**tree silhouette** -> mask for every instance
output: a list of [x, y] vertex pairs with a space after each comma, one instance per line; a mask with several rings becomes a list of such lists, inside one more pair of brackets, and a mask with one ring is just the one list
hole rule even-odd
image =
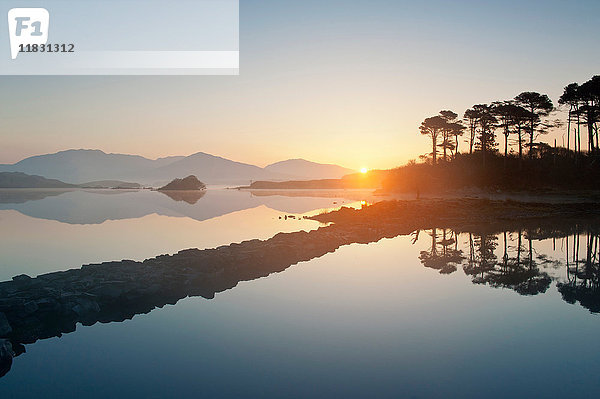
[[563, 93], [559, 99], [559, 104], [565, 105], [569, 106], [568, 116], [567, 141], [567, 151], [570, 147], [570, 142], [571, 124], [574, 119], [577, 125], [577, 135], [574, 135], [574, 150], [577, 155], [580, 151], [580, 135], [579, 128], [580, 124], [579, 109], [582, 100], [580, 92], [580, 86], [576, 83], [571, 83], [565, 87]]
[[[420, 157], [426, 160], [424, 165], [410, 164], [394, 169], [382, 184], [387, 190], [405, 191], [411, 182], [419, 182], [419, 187], [432, 191], [446, 191], [471, 187], [515, 190], [541, 188], [580, 190], [595, 189], [600, 175], [600, 74], [581, 85], [573, 83], [566, 87], [558, 102], [569, 107], [566, 145], [559, 146], [555, 138], [553, 145], [538, 139], [542, 135], [561, 126], [563, 122], [551, 119], [554, 108], [553, 102], [547, 95], [529, 91], [520, 93], [514, 99], [475, 105], [465, 111], [461, 120], [455, 112], [448, 110], [440, 111], [438, 115], [426, 119], [421, 123], [420, 132], [432, 139], [432, 151]], [[467, 136], [465, 140], [469, 147], [468, 152], [459, 153], [459, 139], [467, 131]], [[588, 151], [581, 151], [581, 134], [585, 142], [586, 135], [579, 130], [587, 128]], [[444, 160], [443, 167], [431, 167], [439, 163], [439, 158]], [[503, 142], [497, 138], [498, 131], [503, 135]], [[575, 152], [574, 163], [571, 145]], [[499, 143], [504, 146], [498, 152]], [[572, 127], [575, 122], [577, 126], [577, 131]]]
[[454, 153], [458, 151], [458, 136], [462, 135], [465, 128], [463, 124], [457, 121], [458, 115], [454, 111], [444, 110], [440, 111], [440, 115], [444, 120], [446, 122], [442, 131], [443, 135], [441, 145], [443, 149], [443, 157], [446, 162], [448, 160], [447, 155], [447, 151]]
[[[508, 153], [508, 144], [509, 138], [514, 121], [512, 115], [512, 107], [516, 107], [511, 102], [507, 101], [497, 102], [492, 103], [492, 110], [493, 114], [497, 117], [498, 121], [498, 125], [502, 130], [504, 137], [504, 156], [507, 157]], [[505, 162], [506, 165], [506, 159]]]
[[467, 109], [464, 114], [463, 118], [467, 123], [467, 127], [469, 131], [469, 154], [473, 154], [474, 145], [476, 137], [477, 127], [479, 123], [479, 113], [474, 109]]
[[448, 151], [452, 152], [457, 149], [458, 136], [463, 134], [464, 126], [459, 122], [457, 121], [458, 115], [452, 111], [444, 110], [437, 115], [426, 119], [421, 124], [419, 129], [420, 129], [421, 134], [430, 136], [432, 143], [432, 162], [434, 166], [437, 162], [438, 146], [438, 139], [441, 135], [442, 141], [439, 145], [442, 149], [444, 162], [448, 160]]
[[510, 135], [513, 133], [517, 136], [516, 140], [518, 147], [519, 160], [522, 160], [523, 148], [523, 139], [522, 134], [526, 121], [530, 120], [531, 114], [524, 108], [514, 103], [514, 101], [503, 101], [492, 103], [492, 111], [498, 120], [498, 127], [500, 127], [504, 136], [504, 167], [506, 168], [508, 154], [509, 140]]
[[437, 156], [438, 136], [442, 133], [446, 126], [446, 121], [440, 116], [433, 116], [435, 117], [426, 118], [422, 123], [419, 129], [422, 135], [427, 135], [431, 138], [432, 142], [432, 163], [435, 165], [437, 161]]
[[530, 157], [533, 157], [533, 150], [536, 133], [544, 133], [547, 126], [542, 123], [542, 118], [548, 116], [554, 109], [553, 103], [547, 95], [534, 92], [523, 92], [515, 97], [516, 103], [526, 109], [530, 112], [528, 124], [529, 140], [529, 153]]
[[475, 145], [476, 149], [481, 150], [483, 165], [485, 168], [486, 160], [486, 155], [495, 151], [496, 146], [495, 133], [496, 126], [498, 121], [497, 120], [493, 113], [493, 106], [486, 104], [479, 104], [472, 107], [472, 109], [477, 113], [478, 127], [477, 136], [478, 140]]
[[523, 154], [523, 134], [525, 130], [525, 126], [528, 120], [530, 120], [531, 116], [530, 112], [524, 108], [520, 106], [513, 104], [514, 105], [510, 108], [511, 116], [517, 138], [518, 152], [519, 162], [520, 168], [522, 164]]
[[457, 114], [451, 111], [447, 110], [446, 111], [442, 110], [444, 111], [440, 111], [440, 115], [445, 121], [444, 127], [442, 130], [442, 141], [441, 145], [443, 153], [443, 160], [447, 162], [447, 152], [448, 150], [452, 151], [455, 147], [453, 142], [450, 139], [450, 134], [449, 123], [457, 119]]
[[450, 133], [451, 134], [449, 135], [454, 137], [454, 155], [458, 154], [459, 152], [459, 141], [458, 137], [463, 135], [466, 128], [462, 123], [457, 121], [457, 122], [448, 123], [448, 129]]
[[588, 81], [581, 85], [579, 91], [581, 99], [583, 103], [579, 110], [583, 114], [588, 131], [588, 149], [590, 153], [594, 154], [598, 151], [599, 135], [597, 125], [600, 119], [600, 75], [598, 75], [593, 77]]

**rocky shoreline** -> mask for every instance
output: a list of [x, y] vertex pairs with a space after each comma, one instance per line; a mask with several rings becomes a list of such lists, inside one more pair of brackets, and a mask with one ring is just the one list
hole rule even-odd
[[23, 353], [25, 344], [75, 331], [77, 323], [87, 325], [125, 320], [190, 296], [199, 296], [210, 299], [217, 293], [235, 287], [239, 282], [251, 280], [284, 270], [294, 264], [313, 259], [334, 251], [341, 246], [356, 243], [369, 243], [434, 227], [447, 227], [462, 231], [481, 231], [498, 232], [517, 228], [527, 230], [535, 237], [563, 237], [576, 229], [594, 228], [600, 219], [600, 208], [595, 204], [523, 204], [510, 201], [462, 200], [451, 201], [430, 200], [426, 201], [393, 201], [383, 202], [358, 210], [346, 208], [311, 218], [329, 224], [309, 232], [280, 233], [267, 240], [252, 240], [205, 250], [187, 249], [173, 255], [163, 255], [140, 262], [127, 260], [86, 265], [81, 268], [45, 274], [34, 278], [24, 275], [16, 276], [10, 281], [0, 282], [0, 376], [8, 371], [13, 354]]

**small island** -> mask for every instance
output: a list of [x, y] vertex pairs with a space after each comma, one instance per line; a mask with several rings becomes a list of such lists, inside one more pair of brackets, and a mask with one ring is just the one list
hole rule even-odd
[[168, 184], [158, 189], [158, 191], [201, 191], [206, 190], [206, 185], [202, 182], [194, 175], [191, 175], [180, 180], [179, 178], [175, 179]]

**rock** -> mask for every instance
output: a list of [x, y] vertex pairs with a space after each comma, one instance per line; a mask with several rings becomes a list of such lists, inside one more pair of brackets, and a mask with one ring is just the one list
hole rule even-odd
[[36, 302], [34, 301], [28, 301], [30, 302], [26, 302], [23, 307], [23, 313], [24, 315], [28, 315], [33, 313], [37, 311], [39, 308]]
[[52, 298], [40, 298], [42, 299], [37, 299], [35, 302], [36, 306], [42, 311], [45, 311], [56, 310], [60, 308], [58, 301]]
[[99, 306], [95, 301], [85, 298], [78, 298], [76, 304], [70, 309], [74, 312], [79, 316], [84, 316], [89, 313], [97, 313], [101, 310]]
[[13, 281], [18, 282], [29, 282], [32, 278], [29, 276], [25, 274], [20, 274], [22, 275], [14, 276], [12, 279]]
[[0, 337], [5, 337], [12, 332], [12, 329], [4, 313], [0, 312]]
[[116, 285], [118, 284], [102, 283], [104, 284], [100, 284], [89, 292], [102, 297], [110, 298], [115, 299], [121, 296], [125, 291], [123, 287], [125, 285], [123, 284]]
[[3, 361], [9, 358], [12, 359], [14, 355], [12, 348], [12, 345], [10, 341], [5, 339], [1, 339], [3, 340], [0, 340], [0, 361]]
[[4, 376], [10, 369], [12, 365], [14, 354], [10, 341], [6, 340], [0, 340], [0, 377]]

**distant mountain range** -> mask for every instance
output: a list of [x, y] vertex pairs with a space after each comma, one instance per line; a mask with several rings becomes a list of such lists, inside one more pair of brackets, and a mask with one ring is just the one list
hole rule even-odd
[[49, 179], [39, 176], [34, 176], [19, 172], [0, 172], [0, 188], [77, 188], [77, 186], [65, 183], [55, 179]]
[[138, 184], [119, 181], [97, 181], [74, 185], [75, 184], [69, 184], [56, 179], [48, 179], [41, 176], [34, 175], [30, 175], [20, 172], [0, 172], [0, 188], [33, 188], [56, 189], [84, 188], [91, 189], [116, 188], [123, 189], [137, 189], [142, 187]]
[[174, 179], [190, 175], [194, 175], [207, 184], [246, 184], [254, 180], [271, 180], [275, 181], [338, 178], [356, 171], [336, 165], [320, 164], [300, 159], [296, 159], [279, 162], [263, 168], [254, 165], [237, 162], [213, 155], [200, 152], [186, 157], [180, 156], [161, 158], [153, 160], [136, 155], [108, 154], [99, 150], [67, 150], [56, 153], [30, 157], [11, 165], [0, 164], [0, 172], [18, 172], [40, 176], [50, 179], [56, 179], [72, 184], [82, 184], [87, 182], [112, 180], [136, 182], [147, 185], [160, 186]]
[[355, 173], [357, 172], [334, 164], [321, 164], [312, 162], [302, 159], [292, 159], [275, 163], [274, 163], [265, 167], [264, 169], [270, 172], [294, 177], [295, 176], [300, 177], [304, 180], [325, 179], [338, 179], [346, 175]]

